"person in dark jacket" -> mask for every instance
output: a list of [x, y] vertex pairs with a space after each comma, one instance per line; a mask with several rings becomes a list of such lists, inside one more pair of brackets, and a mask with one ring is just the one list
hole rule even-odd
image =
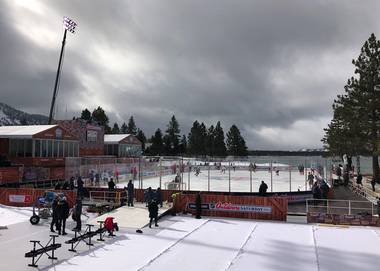
[[153, 198], [150, 202], [148, 206], [150, 222], [149, 220], [149, 228], [151, 228], [151, 225], [154, 218], [155, 226], [158, 227], [157, 221], [158, 219], [158, 206], [156, 200]]
[[315, 205], [319, 204], [319, 203], [318, 199], [322, 199], [321, 198], [322, 193], [320, 188], [317, 182], [315, 182], [312, 188], [312, 190], [313, 198], [316, 199], [315, 204]]
[[59, 181], [57, 181], [56, 185], [55, 183], [55, 188], [53, 189], [57, 190], [61, 190], [61, 185]]
[[259, 195], [262, 196], [266, 196], [267, 191], [268, 187], [266, 183], [263, 181], [262, 181], [260, 186], [259, 189]]
[[144, 200], [146, 203], [146, 207], [148, 207], [150, 202], [152, 201], [153, 197], [153, 191], [151, 187], [148, 188], [148, 189], [144, 191]]
[[196, 196], [195, 204], [196, 206], [196, 219], [201, 219], [202, 208], [201, 207], [201, 195], [199, 191]]
[[327, 199], [329, 190], [330, 189], [327, 183], [323, 180], [322, 181], [320, 186], [321, 194], [321, 198], [323, 199]]
[[376, 190], [375, 187], [376, 183], [376, 179], [374, 176], [372, 180], [371, 179], [371, 184], [373, 192], [377, 191]]
[[343, 175], [344, 185], [344, 186], [348, 186], [349, 182], [349, 174], [348, 170], [346, 170]]
[[50, 224], [50, 231], [54, 233], [54, 225], [58, 231], [58, 217], [57, 210], [58, 198], [59, 197], [55, 196], [53, 201], [52, 202], [51, 206], [52, 212], [52, 220]]
[[69, 186], [70, 190], [74, 190], [75, 187], [74, 182], [75, 178], [72, 176], [69, 181]]
[[115, 200], [115, 191], [114, 193], [115, 189], [115, 185], [116, 186], [113, 180], [113, 178], [110, 178], [110, 181], [108, 183], [108, 189], [110, 192], [108, 194], [108, 202], [112, 199], [114, 202]]
[[70, 210], [68, 203], [65, 197], [63, 197], [58, 201], [57, 208], [57, 214], [58, 234], [61, 235], [66, 235], [67, 233], [65, 232], [66, 224], [66, 219], [68, 218]]
[[133, 180], [129, 180], [127, 187], [127, 194], [128, 202], [128, 206], [132, 206], [133, 208], [134, 204], [133, 205], [134, 197], [134, 185], [132, 181]]
[[74, 206], [73, 214], [72, 216], [74, 221], [76, 221], [76, 227], [72, 230], [75, 231], [81, 231], [81, 223], [82, 205], [82, 200], [79, 198], [77, 198], [75, 208]]
[[155, 193], [155, 198], [157, 202], [158, 205], [160, 205], [160, 207], [163, 207], [162, 196], [161, 189], [162, 188], [158, 187]]
[[378, 197], [377, 200], [377, 213], [380, 219], [380, 197]]
[[63, 190], [69, 190], [69, 183], [66, 181], [65, 181], [62, 187]]
[[83, 188], [84, 183], [81, 177], [79, 176], [77, 180], [77, 196], [81, 198], [83, 197], [84, 191], [84, 186]]
[[358, 185], [362, 185], [362, 180], [363, 178], [361, 174], [359, 172], [356, 179], [357, 186]]

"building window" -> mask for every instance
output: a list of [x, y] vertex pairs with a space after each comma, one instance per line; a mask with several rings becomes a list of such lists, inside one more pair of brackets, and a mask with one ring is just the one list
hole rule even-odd
[[52, 157], [53, 151], [53, 147], [52, 140], [47, 140], [47, 157]]
[[22, 139], [18, 140], [16, 140], [17, 142], [17, 157], [24, 157], [25, 153], [24, 155], [24, 140]]
[[63, 150], [64, 152], [64, 145], [63, 141], [58, 141], [58, 157], [64, 157]]
[[48, 145], [47, 140], [41, 140], [41, 155], [42, 153], [41, 157], [48, 157]]
[[34, 157], [41, 157], [41, 140], [35, 140], [35, 150]]
[[53, 157], [58, 157], [58, 151], [59, 145], [59, 141], [55, 140], [53, 142]]
[[25, 139], [24, 143], [25, 153], [25, 157], [32, 157], [33, 147], [33, 140], [31, 139]]
[[75, 144], [75, 156], [78, 157], [79, 157], [79, 143], [77, 142], [73, 143]]

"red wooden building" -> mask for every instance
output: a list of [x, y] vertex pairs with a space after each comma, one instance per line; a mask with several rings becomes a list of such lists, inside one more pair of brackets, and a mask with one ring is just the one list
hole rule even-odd
[[123, 157], [140, 156], [142, 152], [142, 144], [134, 135], [130, 134], [105, 134], [104, 137], [104, 155], [110, 155], [118, 157]]
[[29, 126], [4, 126], [0, 127], [0, 155], [4, 156], [13, 164], [13, 169], [3, 170], [0, 181], [5, 181], [14, 180], [15, 177], [9, 178], [10, 171], [15, 176], [15, 171], [14, 166], [23, 168], [18, 170], [22, 175], [17, 177], [22, 180], [57, 179], [64, 178], [64, 171], [65, 157], [75, 157], [79, 156], [79, 143], [78, 138], [59, 125], [31, 125]]

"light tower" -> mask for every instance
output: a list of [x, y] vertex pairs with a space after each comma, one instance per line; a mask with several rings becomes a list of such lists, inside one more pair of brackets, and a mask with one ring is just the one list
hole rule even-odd
[[53, 119], [55, 102], [59, 85], [60, 75], [61, 70], [62, 68], [62, 64], [66, 39], [67, 30], [68, 31], [74, 34], [75, 33], [75, 29], [77, 25], [74, 21], [65, 16], [63, 19], [64, 31], [61, 50], [59, 59], [58, 68], [57, 70], [55, 82], [53, 96], [52, 98], [50, 110], [48, 124], [52, 124], [51, 123]]

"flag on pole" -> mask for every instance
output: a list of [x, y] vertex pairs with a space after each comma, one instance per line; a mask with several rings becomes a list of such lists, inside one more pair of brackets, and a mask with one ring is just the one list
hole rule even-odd
[[75, 33], [75, 29], [77, 25], [74, 21], [69, 18], [65, 16], [63, 20], [64, 27], [69, 31], [74, 34]]

